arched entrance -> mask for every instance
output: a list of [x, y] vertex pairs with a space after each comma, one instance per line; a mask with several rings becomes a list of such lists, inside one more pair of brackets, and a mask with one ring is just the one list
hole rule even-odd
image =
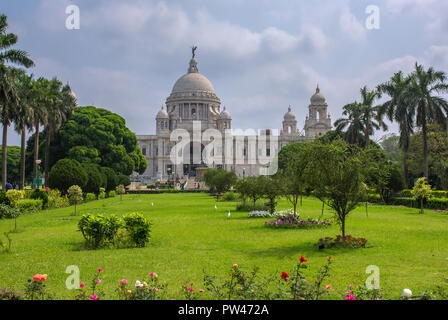
[[188, 145], [187, 145], [183, 151], [183, 174], [186, 176], [195, 177], [197, 174], [196, 169], [206, 167], [202, 158], [202, 153], [204, 149], [204, 145], [198, 142], [192, 142]]

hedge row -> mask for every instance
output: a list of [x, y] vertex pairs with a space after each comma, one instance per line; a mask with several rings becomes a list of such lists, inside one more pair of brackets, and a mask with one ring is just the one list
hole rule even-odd
[[[415, 208], [420, 208], [420, 203], [413, 198], [405, 197], [393, 197], [388, 200], [387, 205], [405, 206]], [[424, 207], [428, 209], [444, 210], [448, 210], [448, 198], [428, 198], [424, 203]], [[378, 195], [369, 195], [369, 202], [374, 203], [382, 203], [382, 198]]]
[[205, 190], [182, 190], [172, 189], [152, 190], [148, 189], [144, 189], [142, 190], [128, 190], [127, 189], [126, 194], [154, 194], [173, 193], [209, 193], [209, 191]]
[[[436, 198], [448, 198], [448, 191], [442, 191], [438, 190], [436, 191], [432, 191], [431, 196], [431, 197]], [[412, 192], [413, 191], [409, 189], [405, 189], [400, 192], [400, 197], [413, 197]]]

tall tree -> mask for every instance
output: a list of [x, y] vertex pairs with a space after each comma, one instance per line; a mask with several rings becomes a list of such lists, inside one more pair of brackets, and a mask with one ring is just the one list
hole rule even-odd
[[11, 123], [14, 110], [18, 102], [18, 98], [13, 86], [13, 82], [11, 73], [4, 63], [11, 63], [23, 66], [28, 68], [34, 65], [34, 63], [29, 57], [27, 52], [10, 48], [18, 42], [18, 36], [12, 33], [7, 33], [8, 24], [6, 15], [0, 15], [0, 97], [1, 121], [3, 126], [2, 157], [2, 186], [5, 187], [7, 180], [7, 131], [8, 127]]
[[431, 67], [427, 70], [416, 62], [414, 71], [411, 76], [409, 88], [405, 94], [410, 107], [416, 115], [416, 120], [417, 126], [421, 127], [422, 132], [423, 152], [424, 176], [429, 179], [428, 150], [428, 146], [427, 142], [428, 136], [428, 124], [432, 122], [438, 123], [444, 127], [446, 126], [446, 114], [448, 114], [448, 102], [439, 95], [448, 92], [448, 85], [446, 82], [447, 78], [445, 73], [440, 71], [436, 71]]
[[381, 113], [386, 114], [390, 121], [396, 121], [399, 125], [400, 136], [399, 143], [403, 153], [403, 171], [405, 187], [407, 190], [409, 186], [408, 155], [410, 143], [410, 138], [414, 131], [414, 125], [415, 109], [411, 108], [406, 93], [409, 89], [409, 85], [412, 77], [404, 77], [402, 72], [400, 71], [393, 75], [393, 77], [388, 81], [378, 86], [378, 91], [386, 94], [391, 98], [381, 106]]
[[76, 105], [76, 99], [73, 94], [69, 85], [63, 86], [61, 82], [54, 77], [49, 83], [48, 100], [49, 104], [47, 107], [48, 111], [45, 123], [45, 131], [46, 135], [45, 148], [45, 159], [44, 168], [45, 184], [48, 185], [47, 183], [49, 171], [50, 157], [50, 149], [51, 139], [56, 132], [61, 128], [68, 118], [73, 112], [73, 110]]

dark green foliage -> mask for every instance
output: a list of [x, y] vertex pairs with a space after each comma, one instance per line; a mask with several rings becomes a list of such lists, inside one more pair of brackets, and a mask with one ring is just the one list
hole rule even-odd
[[113, 169], [106, 167], [101, 167], [100, 169], [103, 174], [105, 175], [107, 183], [105, 188], [107, 192], [108, 191], [115, 190], [116, 186], [119, 184], [118, 181], [118, 177], [114, 171]]
[[6, 192], [4, 191], [0, 191], [0, 204], [4, 204], [9, 206], [10, 205], [10, 201], [6, 196]]
[[30, 195], [30, 199], [38, 199], [42, 200], [42, 202], [43, 208], [47, 208], [48, 203], [49, 199], [47, 194], [46, 191], [45, 191], [41, 189], [35, 189]]
[[73, 185], [79, 185], [83, 190], [88, 180], [88, 176], [86, 171], [81, 165], [78, 161], [70, 159], [60, 159], [51, 169], [49, 175], [49, 179], [48, 183], [51, 188], [60, 190], [62, 193], [66, 193], [69, 187]]
[[209, 187], [211, 192], [216, 192], [219, 194], [227, 191], [236, 183], [237, 179], [236, 174], [232, 171], [228, 171], [221, 169], [208, 169], [204, 174], [204, 180], [205, 184]]
[[88, 178], [87, 182], [83, 188], [82, 188], [84, 192], [89, 193], [93, 193], [97, 195], [99, 192], [99, 188], [104, 187], [106, 187], [107, 182], [107, 178], [106, 176], [100, 169], [97, 165], [91, 164], [86, 164], [83, 166], [87, 174]]
[[139, 172], [141, 174], [146, 170], [147, 164], [145, 159], [137, 145], [137, 140], [135, 134], [130, 131], [126, 126], [124, 118], [107, 110], [89, 106], [87, 107], [76, 107], [74, 112], [69, 119], [54, 137], [51, 147], [51, 154], [54, 155], [54, 160], [70, 157], [84, 163], [93, 163], [98, 164], [102, 167], [112, 168], [118, 174], [130, 175], [134, 171]]
[[125, 175], [118, 175], [118, 180], [117, 185], [123, 185], [125, 187], [131, 184], [131, 180], [130, 180], [129, 176]]

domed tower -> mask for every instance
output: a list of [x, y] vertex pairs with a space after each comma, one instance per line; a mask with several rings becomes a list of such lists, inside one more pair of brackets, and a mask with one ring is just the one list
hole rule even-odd
[[218, 130], [222, 130], [222, 131], [226, 129], [231, 129], [231, 121], [232, 119], [230, 113], [227, 111], [225, 105], [223, 109], [223, 110], [219, 116], [217, 123], [218, 123]]
[[310, 137], [318, 137], [323, 135], [327, 132], [332, 128], [330, 115], [327, 113], [328, 106], [326, 102], [326, 99], [320, 91], [319, 85], [317, 86], [315, 94], [310, 99], [311, 103], [309, 106], [309, 114], [306, 119], [304, 128], [305, 132], [305, 136]]
[[161, 109], [158, 113], [156, 117], [156, 131], [157, 135], [165, 133], [169, 133], [169, 116], [167, 112], [164, 108], [163, 105]]
[[193, 121], [201, 121], [202, 130], [209, 128], [217, 128], [217, 122], [219, 118], [221, 101], [216, 95], [212, 83], [203, 75], [199, 73], [198, 64], [195, 58], [194, 47], [193, 50], [193, 56], [190, 61], [187, 73], [178, 79], [175, 83], [170, 95], [166, 100], [167, 111], [171, 120], [176, 118], [177, 122], [177, 128], [182, 128], [187, 130], [191, 130], [193, 125]]
[[297, 135], [297, 122], [295, 114], [292, 111], [291, 106], [288, 107], [288, 112], [284, 115], [284, 119], [282, 123], [283, 127], [280, 134], [283, 135]]

